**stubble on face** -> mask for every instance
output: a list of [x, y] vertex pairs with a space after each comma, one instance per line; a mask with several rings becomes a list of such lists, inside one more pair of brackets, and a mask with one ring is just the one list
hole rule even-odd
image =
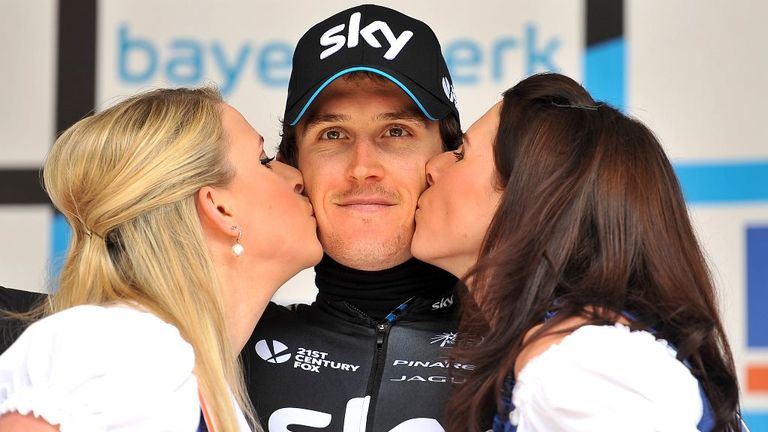
[[[402, 220], [402, 216], [385, 211], [368, 214], [364, 212], [356, 213], [353, 218], [348, 215], [344, 219], [330, 218], [319, 226], [319, 237], [326, 253], [339, 263], [361, 270], [379, 270], [393, 267], [411, 258], [410, 246], [415, 226], [411, 219], [410, 223], [401, 223], [394, 226], [384, 223], [384, 218], [396, 218]], [[403, 200], [399, 192], [390, 190], [379, 183], [363, 185], [353, 185], [347, 190], [335, 193], [328, 200], [333, 203], [344, 203], [359, 197], [370, 197], [375, 196], [392, 203], [397, 213], [402, 211]]]
[[409, 233], [407, 227], [403, 227], [399, 232], [380, 243], [352, 238], [345, 236], [338, 231], [332, 231], [326, 236], [321, 235], [321, 241], [327, 254], [335, 260], [349, 267], [362, 270], [373, 271], [391, 268], [407, 260], [411, 257], [409, 252], [412, 235], [412, 229]]

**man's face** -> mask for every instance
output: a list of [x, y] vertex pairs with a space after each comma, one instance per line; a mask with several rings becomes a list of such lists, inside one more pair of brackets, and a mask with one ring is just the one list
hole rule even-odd
[[327, 254], [339, 263], [362, 270], [377, 270], [390, 268], [411, 258], [410, 245], [414, 230], [414, 215], [418, 198], [426, 186], [425, 163], [442, 150], [438, 122], [426, 120], [413, 102], [399, 87], [388, 81], [375, 80], [365, 77], [341, 77], [324, 89], [297, 127], [298, 165], [304, 176], [305, 188], [314, 207], [321, 242]]

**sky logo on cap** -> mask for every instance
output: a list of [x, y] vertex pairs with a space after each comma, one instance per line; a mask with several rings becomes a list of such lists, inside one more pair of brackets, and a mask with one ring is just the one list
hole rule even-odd
[[406, 30], [396, 37], [386, 22], [380, 21], [373, 21], [361, 29], [360, 26], [361, 16], [361, 12], [355, 12], [350, 16], [348, 33], [346, 37], [341, 33], [346, 27], [343, 23], [333, 27], [321, 35], [320, 40], [320, 45], [324, 47], [330, 47], [320, 52], [320, 61], [334, 54], [346, 45], [349, 49], [355, 47], [359, 44], [360, 35], [368, 45], [376, 48], [382, 48], [381, 44], [374, 34], [376, 31], [380, 31], [390, 46], [383, 57], [388, 60], [394, 60], [405, 45], [412, 37], [414, 33], [410, 30]]

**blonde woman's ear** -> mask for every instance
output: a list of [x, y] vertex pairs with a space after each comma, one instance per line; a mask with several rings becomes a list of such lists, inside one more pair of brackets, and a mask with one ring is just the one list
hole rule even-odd
[[229, 238], [233, 237], [233, 232], [232, 227], [238, 225], [231, 215], [230, 208], [227, 204], [227, 192], [213, 187], [207, 186], [202, 188], [197, 192], [196, 199], [196, 204], [201, 223], [205, 232], [214, 232], [218, 235], [225, 236]]

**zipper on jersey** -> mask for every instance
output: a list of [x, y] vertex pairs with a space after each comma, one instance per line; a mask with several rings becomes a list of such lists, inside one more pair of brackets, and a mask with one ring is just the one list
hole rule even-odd
[[370, 395], [369, 408], [366, 421], [366, 431], [372, 431], [374, 416], [378, 393], [381, 383], [381, 379], [385, 365], [386, 353], [386, 342], [391, 325], [390, 321], [385, 320], [376, 325], [376, 352], [374, 360], [366, 394]]
[[385, 365], [388, 335], [393, 324], [408, 307], [415, 297], [415, 296], [407, 300], [387, 315], [384, 320], [375, 325], [376, 335], [376, 352], [374, 362], [371, 369], [373, 372], [369, 379], [366, 394], [370, 395], [369, 408], [366, 421], [366, 431], [372, 431], [378, 394]]
[[380, 348], [382, 347], [388, 326], [386, 323], [381, 323], [377, 325], [377, 352], [382, 349]]

